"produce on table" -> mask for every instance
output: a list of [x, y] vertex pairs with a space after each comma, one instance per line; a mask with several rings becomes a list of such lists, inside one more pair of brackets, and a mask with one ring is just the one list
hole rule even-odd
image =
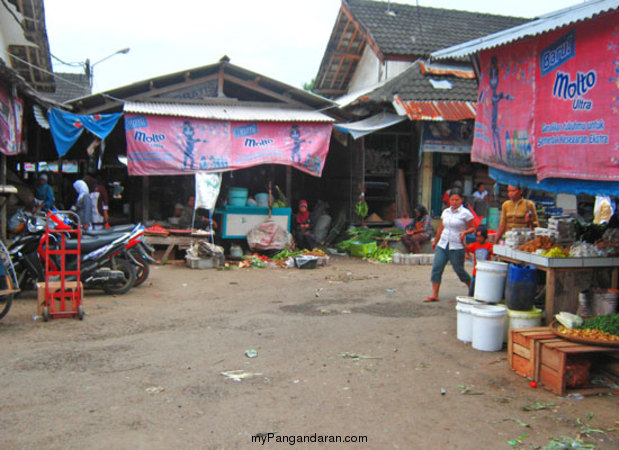
[[572, 257], [594, 257], [603, 256], [601, 251], [595, 246], [591, 244], [584, 242], [580, 242], [573, 244], [570, 248], [569, 255]]
[[[560, 334], [571, 337], [581, 338], [602, 341], [619, 342], [619, 314], [611, 314], [595, 317], [587, 320], [583, 322], [581, 318], [572, 314], [562, 312], [554, 316], [562, 324], [556, 327], [556, 331]], [[570, 325], [574, 325], [579, 321], [570, 322], [568, 319], [572, 317], [577, 317], [580, 321], [581, 325], [572, 328]]]
[[583, 320], [580, 316], [567, 312], [561, 312], [557, 314], [556, 313], [555, 317], [558, 322], [565, 327], [571, 329], [575, 328], [579, 328], [583, 324]]
[[594, 317], [585, 321], [581, 328], [584, 329], [596, 329], [610, 334], [615, 335], [619, 338], [619, 314], [609, 314], [595, 317]]
[[562, 258], [570, 256], [569, 253], [563, 247], [559, 246], [554, 246], [549, 250], [542, 252], [542, 256], [548, 257], [551, 258]]
[[553, 242], [549, 237], [545, 236], [539, 236], [534, 239], [528, 242], [517, 248], [517, 250], [533, 253], [540, 249], [546, 250], [550, 250], [553, 246]]

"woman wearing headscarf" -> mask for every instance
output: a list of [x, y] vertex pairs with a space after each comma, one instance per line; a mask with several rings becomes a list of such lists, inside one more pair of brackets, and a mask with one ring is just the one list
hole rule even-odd
[[308, 202], [305, 200], [300, 200], [298, 206], [298, 211], [295, 217], [295, 235], [294, 235], [297, 248], [302, 249], [307, 249], [311, 250], [316, 246], [316, 242], [312, 237], [310, 228], [311, 224], [310, 219], [310, 213], [308, 209]]
[[92, 228], [92, 204], [89, 192], [88, 186], [84, 180], [77, 180], [72, 184], [78, 195], [75, 206], [75, 210], [80, 219], [81, 224], [84, 229]]

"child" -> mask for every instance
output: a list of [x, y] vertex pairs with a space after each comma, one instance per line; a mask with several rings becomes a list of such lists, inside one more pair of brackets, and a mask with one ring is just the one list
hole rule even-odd
[[473, 275], [469, 290], [469, 296], [473, 296], [474, 292], [476, 272], [476, 267], [477, 261], [485, 261], [490, 259], [493, 254], [493, 244], [487, 241], [488, 233], [487, 229], [482, 226], [477, 228], [475, 235], [477, 241], [467, 246], [466, 247], [466, 252], [473, 254], [474, 266]]

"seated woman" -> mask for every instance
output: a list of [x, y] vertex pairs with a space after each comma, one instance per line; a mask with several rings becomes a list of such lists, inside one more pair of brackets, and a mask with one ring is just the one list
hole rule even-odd
[[310, 225], [310, 214], [308, 208], [308, 204], [306, 200], [300, 200], [298, 206], [298, 211], [296, 215], [294, 226], [294, 236], [297, 249], [307, 249], [312, 250], [317, 245], [311, 234]]
[[406, 227], [406, 232], [402, 237], [402, 241], [412, 253], [421, 253], [421, 245], [425, 242], [430, 241], [433, 232], [432, 225], [432, 221], [425, 207], [419, 204], [414, 211], [416, 220]]

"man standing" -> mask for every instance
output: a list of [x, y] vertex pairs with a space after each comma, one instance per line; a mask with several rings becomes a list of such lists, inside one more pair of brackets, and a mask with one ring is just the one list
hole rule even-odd
[[523, 192], [519, 186], [509, 185], [507, 191], [509, 199], [502, 204], [499, 228], [494, 241], [498, 243], [504, 233], [515, 228], [531, 228], [540, 226], [536, 210], [535, 204], [531, 201], [522, 198]]
[[51, 209], [55, 201], [53, 191], [51, 187], [47, 182], [48, 178], [46, 174], [40, 174], [38, 179], [39, 183], [35, 190], [35, 198], [41, 201], [44, 205], [46, 209]]

